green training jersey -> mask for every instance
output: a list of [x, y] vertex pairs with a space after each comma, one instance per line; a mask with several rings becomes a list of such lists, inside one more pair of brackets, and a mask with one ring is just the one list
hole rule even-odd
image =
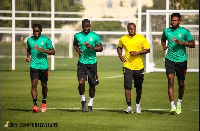
[[186, 29], [182, 27], [177, 28], [179, 29], [167, 28], [165, 29], [162, 34], [162, 40], [167, 40], [168, 42], [167, 47], [168, 45], [168, 50], [166, 56], [166, 58], [174, 62], [183, 62], [187, 60], [186, 48], [185, 45], [176, 44], [175, 41], [175, 39], [179, 40], [183, 42], [188, 42], [193, 40], [193, 38], [190, 32]]
[[90, 49], [89, 49], [84, 45], [85, 41], [91, 45], [93, 47], [94, 47], [99, 44], [101, 43], [101, 39], [99, 35], [92, 31], [91, 31], [87, 34], [86, 34], [82, 31], [83, 32], [76, 33], [74, 36], [74, 42], [78, 43], [78, 45], [80, 49], [82, 52], [83, 53], [79, 55], [79, 61], [84, 64], [93, 64], [97, 62], [96, 53], [94, 50]]
[[36, 69], [48, 69], [47, 53], [42, 53], [37, 50], [41, 47], [45, 50], [54, 48], [53, 47], [51, 40], [47, 37], [43, 35], [42, 35], [37, 39], [33, 36], [29, 38], [28, 38], [27, 42], [28, 46], [28, 50], [29, 48], [31, 52], [30, 51], [31, 56], [30, 67]]

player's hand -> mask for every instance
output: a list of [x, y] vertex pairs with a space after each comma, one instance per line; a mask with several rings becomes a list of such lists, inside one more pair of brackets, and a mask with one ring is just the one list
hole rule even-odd
[[87, 48], [92, 49], [92, 47], [89, 43], [88, 44], [86, 40], [84, 43], [84, 44]]
[[175, 39], [175, 43], [178, 44], [182, 44], [182, 41]]
[[39, 47], [38, 51], [42, 53], [46, 51], [41, 47]]
[[122, 62], [126, 62], [126, 60], [121, 54], [119, 57]]
[[26, 58], [26, 61], [29, 62], [30, 62], [30, 58]]
[[78, 50], [75, 51], [80, 55], [82, 54], [82, 52], [79, 48]]
[[138, 55], [138, 52], [134, 51], [130, 51], [132, 52], [129, 52], [131, 56]]
[[166, 50], [168, 48], [165, 44], [163, 47], [163, 50]]

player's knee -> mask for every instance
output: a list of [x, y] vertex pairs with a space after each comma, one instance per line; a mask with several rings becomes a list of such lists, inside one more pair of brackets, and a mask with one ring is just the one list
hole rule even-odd
[[37, 88], [37, 83], [32, 83], [32, 88]]
[[125, 83], [124, 86], [125, 90], [131, 90], [132, 88], [132, 83]]
[[41, 85], [44, 89], [45, 88], [47, 87], [47, 82], [42, 82]]
[[184, 88], [184, 81], [182, 80], [178, 82], [178, 84], [180, 88]]
[[85, 80], [84, 79], [80, 79], [79, 81], [79, 85], [83, 86], [85, 84]]

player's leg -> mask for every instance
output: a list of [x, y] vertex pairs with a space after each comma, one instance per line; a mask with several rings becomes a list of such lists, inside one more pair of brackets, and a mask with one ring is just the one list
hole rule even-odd
[[131, 94], [132, 84], [133, 74], [132, 70], [131, 70], [127, 68], [123, 67], [124, 81], [125, 95], [127, 106], [128, 106], [126, 110], [123, 111], [126, 113], [133, 113], [133, 110], [131, 106]]
[[80, 78], [78, 79], [79, 83], [78, 88], [81, 99], [82, 109], [83, 112], [87, 111], [86, 110], [86, 105], [85, 92], [85, 79], [84, 78]]
[[30, 68], [30, 72], [31, 82], [31, 93], [33, 101], [34, 106], [32, 110], [34, 112], [39, 112], [38, 106], [37, 103], [37, 94], [38, 96], [37, 91], [37, 87], [39, 75], [39, 73], [37, 69]]
[[167, 74], [168, 82], [168, 93], [170, 102], [174, 102], [174, 74], [169, 74], [168, 76]]
[[87, 79], [87, 70], [86, 65], [83, 64], [78, 61], [77, 68], [78, 66], [77, 71], [78, 84], [79, 82], [78, 87], [79, 93], [81, 98], [82, 110], [84, 113], [86, 110], [86, 106], [85, 91], [85, 82]]
[[176, 107], [174, 101], [174, 77], [175, 71], [174, 62], [171, 61], [167, 59], [165, 59], [166, 74], [168, 79], [168, 94], [170, 102], [171, 107], [170, 114], [174, 115], [175, 113], [176, 115]]
[[79, 78], [78, 81], [79, 83], [78, 88], [81, 99], [82, 103], [85, 103], [86, 102], [85, 97], [85, 79], [83, 78]]
[[181, 114], [181, 106], [182, 100], [184, 93], [185, 86], [184, 82], [185, 81], [178, 78], [179, 92], [177, 103], [176, 112], [177, 114]]
[[48, 89], [47, 85], [48, 77], [48, 70], [40, 70], [40, 78], [39, 79], [41, 80], [42, 92], [43, 97], [41, 107], [41, 112], [46, 112], [46, 102]]
[[93, 107], [93, 102], [95, 94], [95, 85], [91, 83], [89, 83], [89, 99], [88, 108], [88, 112], [93, 112], [92, 105]]
[[184, 83], [186, 74], [187, 66], [187, 61], [184, 62], [178, 63], [177, 62], [176, 68], [178, 83], [179, 89], [179, 93], [177, 103], [177, 107], [176, 112], [177, 114], [181, 114], [181, 106], [183, 95], [184, 95], [185, 85]]
[[41, 112], [46, 112], [46, 102], [48, 89], [47, 86], [47, 82], [41, 82], [42, 89], [42, 93], [43, 97], [41, 107]]
[[89, 65], [87, 65], [88, 76], [89, 90], [89, 99], [88, 108], [88, 112], [93, 112], [92, 105], [93, 107], [93, 102], [95, 94], [95, 86], [99, 84], [97, 72], [97, 63]]
[[33, 100], [34, 105], [37, 105], [37, 90], [38, 78], [33, 78], [35, 79], [31, 79], [32, 88], [31, 89], [31, 93]]
[[142, 84], [144, 80], [144, 69], [140, 69], [142, 70], [133, 71], [134, 85], [134, 86], [136, 89], [136, 104], [135, 102], [136, 106], [136, 113], [141, 113], [140, 98], [141, 100], [142, 90]]
[[182, 80], [178, 78], [179, 92], [178, 99], [181, 100], [182, 100], [184, 93], [185, 87], [184, 80]]

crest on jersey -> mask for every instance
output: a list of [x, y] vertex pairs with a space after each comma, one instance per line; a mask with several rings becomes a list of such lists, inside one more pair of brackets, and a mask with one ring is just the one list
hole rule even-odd
[[44, 41], [42, 41], [41, 44], [42, 46], [44, 43]]
[[181, 37], [182, 35], [180, 32], [178, 36]]
[[90, 41], [92, 41], [92, 37], [90, 37]]

